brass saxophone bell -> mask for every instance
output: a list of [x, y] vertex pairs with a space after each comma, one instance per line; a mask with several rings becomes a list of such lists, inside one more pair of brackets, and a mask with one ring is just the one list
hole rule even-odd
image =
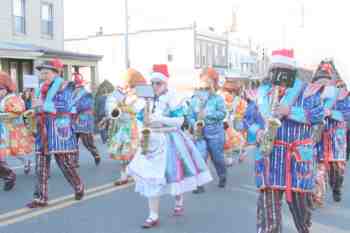
[[197, 140], [202, 138], [203, 136], [203, 128], [205, 127], [205, 123], [204, 120], [200, 120], [195, 123], [194, 135]]
[[141, 144], [142, 154], [145, 155], [149, 152], [149, 144], [150, 140], [151, 130], [150, 128], [143, 128], [141, 132], [142, 134]]
[[197, 121], [195, 125], [196, 125], [196, 128], [204, 128], [205, 124], [206, 123], [202, 120], [198, 121]]
[[119, 119], [121, 114], [121, 109], [117, 107], [117, 108], [114, 109], [111, 114], [113, 120], [114, 119]]

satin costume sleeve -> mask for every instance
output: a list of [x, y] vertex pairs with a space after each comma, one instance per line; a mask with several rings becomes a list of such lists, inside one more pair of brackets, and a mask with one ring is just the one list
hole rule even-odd
[[312, 125], [321, 122], [324, 116], [324, 110], [321, 99], [321, 92], [319, 91], [313, 95], [309, 96], [304, 99], [303, 106], [301, 107], [292, 106], [289, 115], [286, 117], [289, 119], [299, 123], [310, 124]]
[[247, 128], [247, 143], [250, 144], [255, 144], [257, 141], [257, 132], [264, 129], [265, 125], [264, 119], [259, 111], [257, 106], [255, 102], [251, 101], [249, 101], [243, 120], [243, 125], [246, 130]]

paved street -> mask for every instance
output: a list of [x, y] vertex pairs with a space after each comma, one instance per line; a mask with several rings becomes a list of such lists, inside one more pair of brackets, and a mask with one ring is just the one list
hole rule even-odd
[[[33, 171], [29, 176], [25, 176], [21, 168], [17, 169], [18, 179], [16, 188], [11, 192], [6, 193], [0, 190], [0, 233], [131, 233], [146, 232], [139, 228], [147, 216], [147, 207], [145, 199], [133, 192], [133, 186], [117, 188], [110, 183], [117, 177], [118, 166], [115, 161], [111, 161], [106, 155], [104, 148], [99, 142], [99, 149], [104, 152], [103, 160], [100, 166], [96, 168], [90, 155], [82, 148], [80, 173], [88, 190], [85, 200], [78, 202], [71, 199], [72, 190], [63, 177], [57, 166], [53, 165], [52, 175], [49, 182], [49, 189], [51, 205], [45, 209], [32, 211], [24, 208], [25, 204], [30, 201], [32, 197], [34, 178]], [[198, 196], [188, 193], [185, 198], [185, 217], [171, 217], [173, 201], [170, 197], [162, 197], [161, 208], [161, 223], [160, 227], [147, 232], [166, 233], [250, 233], [255, 232], [256, 194], [253, 177], [253, 161], [247, 161], [242, 165], [233, 167], [229, 172], [229, 181], [226, 189], [220, 190], [216, 185], [216, 181], [207, 186], [207, 193]], [[314, 212], [314, 217], [312, 233], [343, 233], [350, 232], [350, 195], [344, 195], [344, 200], [341, 205], [332, 203], [329, 195], [326, 208]], [[286, 205], [284, 205], [284, 228], [286, 233], [292, 233], [296, 232]], [[345, 194], [350, 192], [348, 179], [345, 186]], [[18, 161], [9, 161], [12, 166], [18, 166]]]

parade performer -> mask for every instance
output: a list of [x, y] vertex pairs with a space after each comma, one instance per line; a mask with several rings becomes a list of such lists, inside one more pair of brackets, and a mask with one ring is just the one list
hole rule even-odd
[[16, 88], [8, 74], [4, 72], [0, 72], [0, 177], [5, 180], [4, 190], [7, 191], [11, 190], [15, 186], [16, 177], [15, 173], [9, 168], [6, 166], [5, 157], [10, 156], [18, 157], [19, 156], [25, 156], [31, 153], [33, 149], [34, 138], [25, 125], [23, 118], [23, 115], [28, 115], [31, 113], [26, 111], [24, 101], [14, 93]]
[[[76, 135], [77, 141], [79, 144], [79, 139], [81, 139], [84, 145], [91, 154], [93, 156], [96, 166], [100, 165], [101, 158], [96, 147], [94, 137], [94, 122], [95, 124], [94, 117], [93, 106], [94, 106], [92, 94], [87, 91], [84, 87], [85, 83], [86, 83], [81, 74], [77, 73], [73, 73], [74, 78], [75, 88], [73, 96], [72, 106], [75, 106], [76, 110], [76, 115], [74, 125], [74, 131]], [[79, 167], [79, 149], [75, 159], [75, 163], [76, 167]]]
[[[283, 49], [273, 52], [270, 69], [270, 83], [266, 83], [259, 87], [257, 97], [257, 106], [248, 107], [244, 121], [248, 123], [248, 144], [257, 141], [260, 149], [255, 152], [255, 169], [256, 183], [259, 193], [257, 208], [257, 233], [275, 233], [282, 232], [282, 200], [284, 192], [298, 233], [309, 233], [311, 224], [311, 207], [312, 193], [314, 186], [313, 163], [313, 154], [312, 125], [321, 121], [323, 117], [323, 109], [320, 98], [321, 94], [319, 86], [308, 85], [298, 79], [298, 74], [292, 50]], [[263, 124], [258, 119], [262, 116], [264, 120]], [[256, 119], [255, 123], [252, 119]]]
[[325, 111], [325, 120], [323, 125], [318, 127], [318, 135], [320, 140], [316, 142], [317, 167], [316, 185], [314, 199], [314, 203], [319, 207], [323, 207], [327, 181], [327, 174], [329, 178], [329, 183], [333, 193], [333, 197], [334, 201], [339, 202], [341, 201], [341, 190], [344, 180], [346, 160], [346, 153], [347, 141], [346, 139], [347, 125], [350, 119], [350, 100], [348, 96], [348, 93], [342, 80], [340, 80], [334, 67], [331, 61], [322, 61], [314, 75], [313, 82], [323, 86], [322, 98]]
[[[39, 78], [39, 85], [38, 87], [34, 89], [34, 93], [33, 98], [31, 102], [32, 108], [35, 112], [40, 112], [42, 108], [41, 106], [42, 104], [41, 89], [43, 88], [47, 88], [50, 81], [47, 75], [40, 75]], [[55, 58], [50, 61], [51, 65], [55, 68], [58, 73], [58, 76], [62, 77], [62, 76], [64, 72], [64, 65], [60, 59], [56, 58]], [[39, 133], [38, 130], [38, 124], [37, 116], [33, 117], [35, 118], [29, 118], [25, 120], [30, 120], [29, 124], [33, 125], [32, 126], [33, 131], [35, 136]], [[40, 162], [39, 164], [40, 158], [41, 158], [40, 153], [35, 153], [35, 172], [37, 177], [40, 177], [39, 171]], [[40, 190], [40, 186], [39, 179], [36, 179], [36, 182], [34, 191], [33, 196], [38, 199], [40, 199], [40, 195], [39, 194]], [[51, 165], [52, 155], [50, 154], [51, 155], [47, 155], [47, 177], [50, 178], [51, 174]]]
[[[96, 113], [95, 121], [95, 125], [102, 125], [101, 123], [106, 117], [106, 101], [108, 97], [115, 89], [112, 83], [111, 84], [108, 80], [104, 80], [99, 86], [97, 89], [97, 92], [95, 96], [95, 115]], [[103, 128], [97, 127], [98, 131], [99, 131], [102, 142], [104, 145], [107, 141], [107, 128], [109, 127], [101, 127]]]
[[151, 228], [159, 225], [159, 215], [160, 195], [169, 194], [175, 197], [175, 201], [174, 216], [180, 216], [184, 213], [183, 193], [195, 190], [197, 186], [210, 182], [212, 178], [204, 160], [193, 142], [181, 129], [184, 120], [182, 107], [175, 93], [168, 90], [168, 81], [169, 77], [166, 65], [154, 65], [151, 80], [155, 95], [152, 101], [147, 100], [143, 111], [143, 129], [141, 132], [141, 147], [128, 167], [128, 174], [132, 175], [136, 183], [135, 191], [148, 198], [149, 210], [149, 216], [142, 227], [145, 228]]
[[138, 147], [138, 127], [138, 123], [135, 115], [143, 108], [143, 101], [139, 99], [136, 94], [135, 89], [137, 86], [146, 84], [146, 79], [139, 72], [131, 68], [127, 70], [127, 71], [124, 77], [124, 83], [122, 89], [118, 88], [107, 98], [106, 107], [108, 125], [107, 122], [108, 136], [107, 143], [108, 151], [112, 159], [119, 161], [121, 165], [121, 171], [120, 178], [115, 183], [116, 186], [127, 184], [128, 182], [128, 177], [126, 173], [126, 168], [129, 163], [135, 154]]
[[75, 191], [75, 200], [81, 200], [84, 194], [84, 187], [76, 170], [75, 169], [72, 157], [76, 155], [77, 151], [77, 141], [73, 129], [73, 122], [74, 108], [71, 109], [71, 104], [73, 100], [74, 87], [74, 83], [65, 81], [59, 75], [59, 70], [53, 61], [48, 61], [36, 68], [41, 72], [42, 80], [45, 80], [40, 90], [40, 103], [38, 107], [37, 117], [38, 127], [38, 131], [35, 144], [37, 156], [37, 178], [38, 192], [34, 200], [26, 206], [30, 208], [45, 207], [48, 203], [48, 175], [50, 164], [50, 155], [54, 155], [56, 162], [67, 180]]
[[224, 99], [226, 108], [227, 115], [224, 122], [225, 136], [224, 153], [226, 166], [232, 166], [235, 158], [240, 159], [242, 154], [243, 148], [245, 144], [245, 133], [243, 129], [243, 119], [247, 105], [247, 101], [241, 95], [243, 92], [242, 83], [237, 79], [229, 77], [226, 77], [222, 89], [220, 93]]
[[[207, 162], [209, 153], [215, 166], [217, 174], [219, 178], [219, 187], [224, 188], [226, 184], [226, 167], [224, 157], [225, 131], [223, 122], [226, 116], [225, 103], [223, 98], [216, 93], [218, 88], [219, 74], [212, 68], [207, 68], [202, 70], [200, 77], [200, 87], [195, 92], [191, 99], [188, 107], [187, 120], [191, 129], [196, 145], [205, 160]], [[201, 193], [205, 191], [201, 185], [194, 193]]]

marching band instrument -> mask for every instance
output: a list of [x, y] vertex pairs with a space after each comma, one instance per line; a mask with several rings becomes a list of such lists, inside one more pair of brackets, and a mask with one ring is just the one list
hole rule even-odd
[[149, 144], [151, 132], [150, 123], [150, 100], [148, 97], [146, 100], [146, 103], [144, 111], [144, 124], [143, 128], [141, 132], [142, 136], [141, 143], [142, 154], [145, 155], [148, 153], [149, 149]]
[[116, 120], [119, 119], [122, 112], [120, 108], [118, 107], [116, 107], [112, 112], [111, 114], [112, 118], [112, 119]]
[[143, 113], [144, 122], [143, 123], [143, 128], [141, 131], [141, 141], [140, 139], [142, 154], [145, 155], [149, 153], [150, 141], [150, 136], [152, 132], [151, 127], [151, 115], [155, 110], [155, 106], [154, 104], [151, 111], [151, 100], [154, 100], [155, 96], [154, 90], [152, 86], [153, 85], [139, 85], [135, 87], [136, 92], [136, 96], [140, 98], [144, 98], [145, 100], [145, 107]]
[[0, 120], [6, 122], [10, 121], [15, 118], [19, 117], [23, 117], [24, 118], [24, 122], [27, 129], [34, 134], [37, 132], [35, 116], [35, 111], [33, 110], [27, 110], [21, 114], [11, 113], [0, 113]]
[[37, 128], [35, 114], [35, 110], [31, 110], [33, 109], [29, 110], [28, 110], [23, 113], [24, 120], [27, 128], [32, 134], [36, 134], [37, 132]]
[[271, 110], [272, 116], [266, 119], [267, 126], [262, 139], [261, 145], [261, 149], [262, 153], [266, 156], [269, 155], [272, 151], [274, 146], [274, 142], [276, 137], [278, 128], [282, 125], [281, 121], [276, 117], [274, 115], [275, 110], [279, 102], [279, 86], [275, 85], [274, 90], [271, 102]]
[[[199, 111], [197, 116], [197, 120], [195, 123], [193, 131], [194, 137], [197, 140], [203, 138], [203, 130], [205, 126], [205, 117], [204, 112], [211, 93], [209, 93], [209, 95], [205, 98], [200, 98], [200, 102]], [[196, 90], [200, 92], [207, 91], [209, 91], [205, 88], [200, 88]], [[210, 90], [209, 92], [211, 92]]]

